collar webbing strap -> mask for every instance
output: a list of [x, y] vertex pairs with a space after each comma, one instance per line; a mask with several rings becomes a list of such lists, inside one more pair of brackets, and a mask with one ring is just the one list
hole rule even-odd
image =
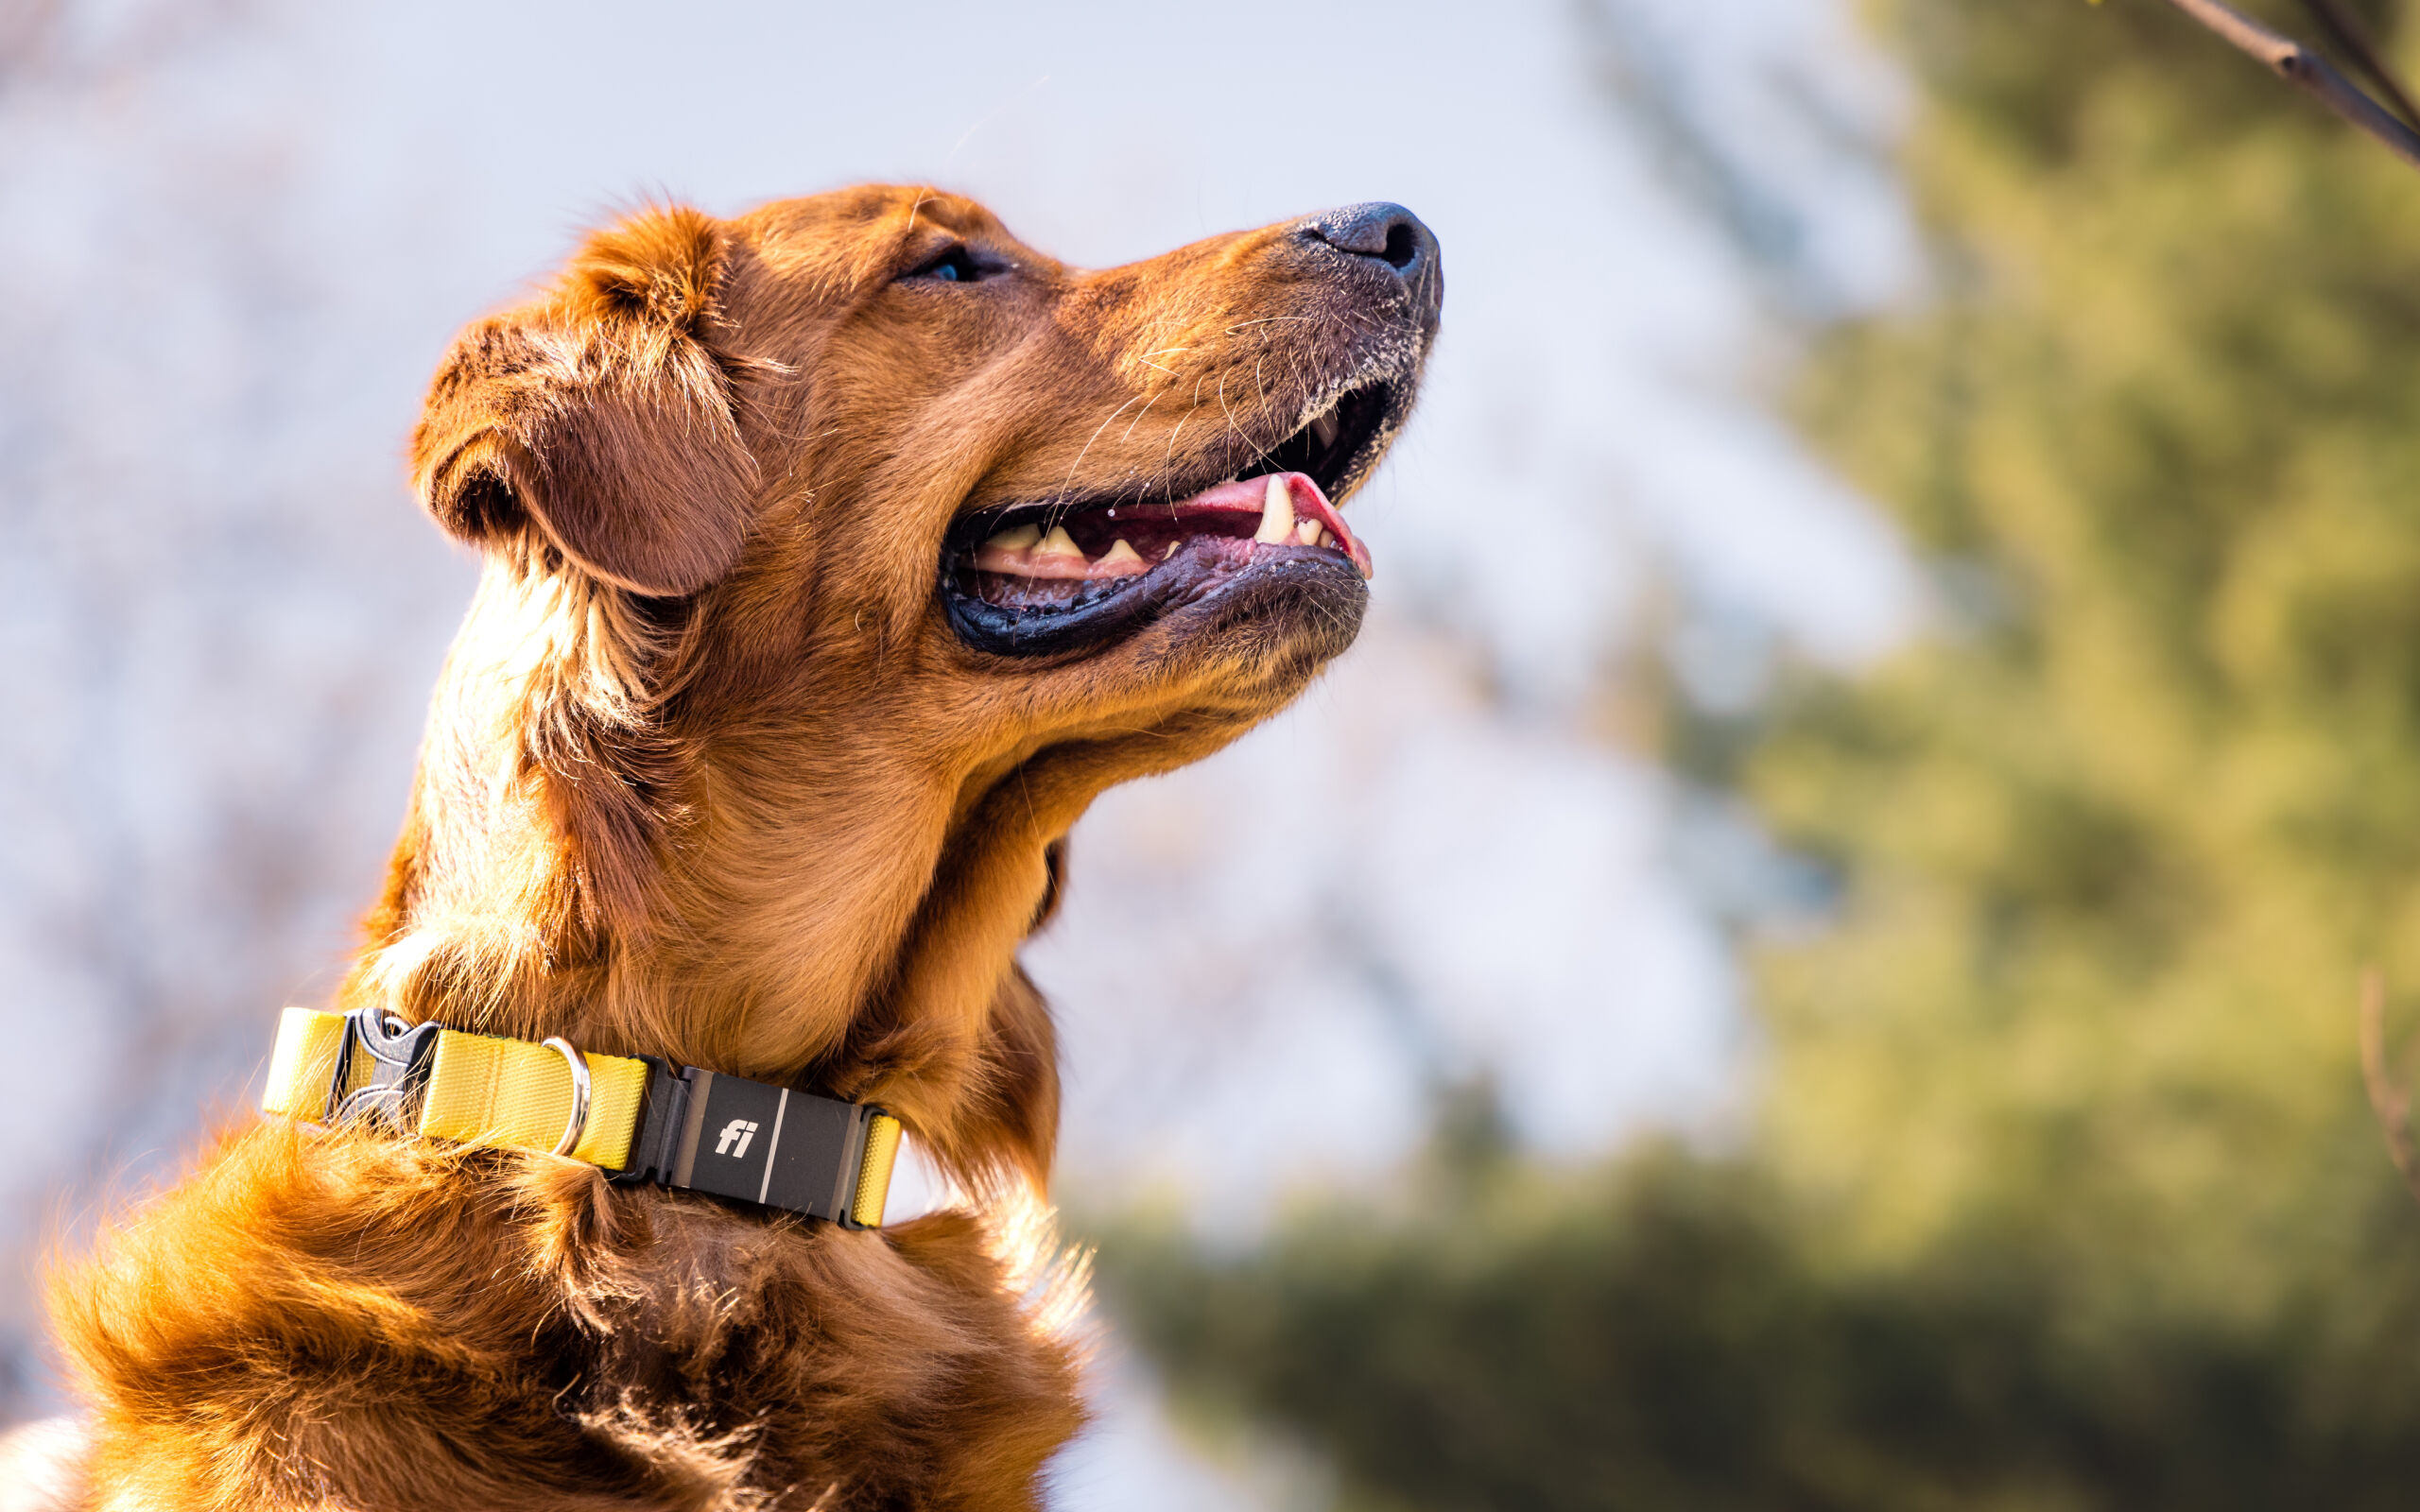
[[[663, 1061], [586, 1054], [590, 1088], [587, 1115], [570, 1157], [601, 1167], [617, 1182], [652, 1181], [831, 1219], [853, 1228], [879, 1228], [901, 1132], [900, 1122], [878, 1109]], [[283, 1013], [262, 1104], [271, 1113], [321, 1123], [370, 1113], [410, 1132], [471, 1144], [551, 1152], [565, 1136], [577, 1108], [570, 1060], [555, 1047], [426, 1025], [406, 1026], [367, 1010], [340, 1015], [288, 1006]]]

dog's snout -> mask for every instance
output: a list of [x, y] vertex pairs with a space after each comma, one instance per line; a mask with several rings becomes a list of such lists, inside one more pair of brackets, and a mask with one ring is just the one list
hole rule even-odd
[[1305, 221], [1297, 232], [1302, 238], [1353, 257], [1375, 263], [1410, 284], [1432, 283], [1439, 257], [1438, 240], [1425, 224], [1405, 207], [1390, 202], [1367, 202], [1326, 212]]

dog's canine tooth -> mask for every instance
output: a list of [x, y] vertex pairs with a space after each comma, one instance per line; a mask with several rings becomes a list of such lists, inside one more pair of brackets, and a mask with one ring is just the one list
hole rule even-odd
[[1022, 524], [1001, 530], [983, 542], [984, 548], [1011, 551], [1024, 550], [1034, 545], [1042, 539], [1039, 527], [1031, 523]]
[[1295, 523], [1290, 491], [1283, 474], [1271, 474], [1268, 480], [1263, 517], [1254, 540], [1258, 543], [1286, 544], [1293, 535]]
[[1310, 428], [1319, 444], [1324, 447], [1333, 444], [1341, 425], [1333, 406], [1310, 421]]
[[1298, 522], [1295, 531], [1295, 539], [1301, 544], [1308, 546], [1318, 543], [1319, 537], [1325, 533], [1317, 520], [1306, 520]]
[[1125, 539], [1119, 537], [1102, 557], [1097, 559], [1097, 565], [1121, 564], [1129, 562], [1142, 564], [1142, 558]]
[[1073, 540], [1063, 525], [1056, 525], [1032, 549], [1033, 557], [1072, 557], [1081, 560], [1084, 555], [1081, 549]]

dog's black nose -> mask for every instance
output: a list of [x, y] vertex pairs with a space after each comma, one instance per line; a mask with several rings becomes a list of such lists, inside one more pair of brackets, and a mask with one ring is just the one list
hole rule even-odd
[[1414, 286], [1435, 285], [1440, 254], [1437, 239], [1426, 225], [1402, 205], [1388, 202], [1368, 202], [1330, 211], [1309, 218], [1297, 231], [1302, 237], [1385, 267]]

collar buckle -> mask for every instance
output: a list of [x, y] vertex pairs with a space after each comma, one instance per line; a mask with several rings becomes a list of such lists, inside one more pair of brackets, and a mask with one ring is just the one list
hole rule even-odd
[[[426, 1087], [430, 1062], [441, 1026], [433, 1022], [413, 1025], [378, 1007], [363, 1007], [348, 1013], [330, 1080], [323, 1123], [333, 1125], [353, 1117], [376, 1118], [402, 1131], [410, 1128], [410, 1111]], [[365, 1073], [356, 1083], [356, 1067]]]

